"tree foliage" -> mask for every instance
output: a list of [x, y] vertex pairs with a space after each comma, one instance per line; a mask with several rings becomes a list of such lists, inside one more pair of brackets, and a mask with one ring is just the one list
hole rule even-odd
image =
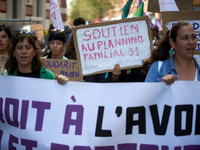
[[70, 6], [71, 6], [71, 10], [70, 19], [72, 22], [75, 18], [80, 17], [82, 17], [93, 22], [96, 19], [94, 18], [98, 18], [100, 20], [108, 15], [108, 12], [112, 13], [112, 11], [114, 8], [114, 7], [112, 3], [113, 2], [113, 4], [115, 0], [108, 0], [73, 0]]

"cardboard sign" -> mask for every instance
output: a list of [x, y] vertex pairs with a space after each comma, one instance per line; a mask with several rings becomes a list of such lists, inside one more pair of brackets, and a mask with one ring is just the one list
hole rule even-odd
[[82, 81], [83, 77], [80, 74], [80, 73], [77, 61], [75, 60], [65, 60], [49, 59], [41, 58], [42, 63], [44, 67], [50, 70], [56, 74], [60, 75], [64, 75], [68, 77], [70, 81]]
[[0, 76], [0, 93], [0, 149], [3, 150], [200, 150], [200, 117], [199, 92], [200, 82], [188, 81], [175, 81], [175, 83], [169, 86], [162, 82], [158, 83], [103, 83], [69, 82], [61, 86], [54, 80], [39, 79], [22, 77], [4, 76]]
[[0, 74], [2, 74], [5, 69], [4, 67], [6, 66], [4, 66], [6, 62], [8, 59], [8, 55], [0, 55]]
[[168, 31], [167, 30], [171, 29], [172, 26], [179, 21], [184, 21], [182, 20], [189, 22], [193, 27], [196, 34], [197, 40], [197, 46], [196, 53], [199, 54], [200, 54], [200, 20], [199, 15], [200, 17], [200, 11], [170, 11], [168, 12], [161, 12], [163, 20], [163, 34], [166, 35], [164, 34]]
[[[177, 7], [178, 5], [179, 10], [193, 10], [193, 0], [175, 0]], [[148, 11], [151, 12], [160, 12], [160, 9], [159, 5], [158, 0], [148, 0]]]
[[84, 76], [88, 75], [93, 74], [101, 73], [111, 71], [116, 63], [120, 64], [120, 67], [125, 69], [128, 68], [132, 68], [137, 67], [142, 65], [142, 60], [147, 58], [150, 54], [151, 48], [153, 48], [150, 31], [149, 18], [147, 16], [139, 18], [132, 18], [115, 21], [112, 21], [104, 23], [95, 24], [84, 26], [77, 27], [72, 29], [78, 62]]

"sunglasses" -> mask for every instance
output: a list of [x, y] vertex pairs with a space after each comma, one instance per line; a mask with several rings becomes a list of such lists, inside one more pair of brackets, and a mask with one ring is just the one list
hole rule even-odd
[[16, 33], [15, 32], [14, 37], [21, 35], [19, 34], [25, 34], [29, 35], [35, 40], [37, 40], [37, 38], [35, 34], [35, 31], [20, 31]]
[[60, 29], [51, 29], [52, 32], [64, 32], [66, 30]]

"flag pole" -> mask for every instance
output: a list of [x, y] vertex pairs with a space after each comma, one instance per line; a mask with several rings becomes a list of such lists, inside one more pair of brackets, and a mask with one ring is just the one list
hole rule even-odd
[[133, 10], [134, 6], [136, 2], [136, 0], [135, 0], [133, 4], [133, 6], [127, 18], [129, 17]]

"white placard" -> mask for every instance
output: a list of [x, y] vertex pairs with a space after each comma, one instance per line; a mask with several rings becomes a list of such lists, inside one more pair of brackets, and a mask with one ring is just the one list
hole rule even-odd
[[143, 19], [142, 21], [126, 22], [96, 27], [78, 29], [76, 33], [78, 46], [79, 50], [82, 70], [82, 74], [85, 75], [100, 71], [105, 70], [113, 69], [116, 63], [120, 64], [120, 67], [127, 67], [137, 65], [142, 65], [142, 60], [147, 58], [150, 53], [150, 42], [148, 34], [148, 29], [147, 24]]
[[179, 11], [178, 7], [177, 6], [175, 1], [173, 0], [159, 0], [160, 12], [165, 11]]

